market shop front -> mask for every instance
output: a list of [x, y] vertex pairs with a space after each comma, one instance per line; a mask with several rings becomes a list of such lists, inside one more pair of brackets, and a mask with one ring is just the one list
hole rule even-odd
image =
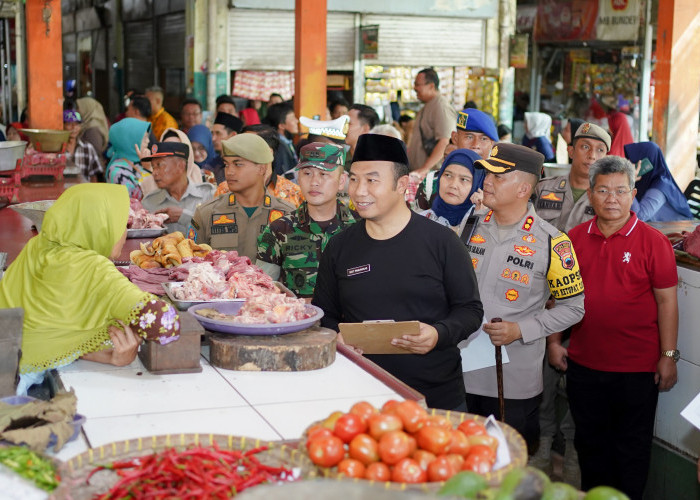
[[[398, 102], [401, 107], [417, 108], [419, 104], [412, 90], [414, 76], [422, 67], [433, 66], [439, 71], [442, 91], [457, 108], [461, 108], [466, 100], [470, 99], [497, 112], [498, 102], [497, 74], [487, 74], [485, 70], [487, 53], [486, 46], [488, 19], [495, 19], [498, 13], [498, 2], [476, 2], [463, 8], [441, 10], [430, 2], [413, 2], [411, 6], [386, 5], [379, 8], [369, 2], [354, 2], [351, 6], [329, 0], [327, 22], [327, 87], [330, 99], [342, 97], [349, 102], [363, 102], [376, 108], [383, 118], [390, 102]], [[232, 94], [237, 97], [266, 101], [274, 91], [289, 100], [294, 92], [294, 2], [273, 1], [261, 2], [235, 1], [235, 8], [228, 10], [227, 60]], [[374, 53], [364, 53], [361, 37], [362, 27], [377, 27]], [[474, 85], [475, 81], [482, 83], [486, 77], [490, 86]], [[451, 43], [455, 36], [459, 36], [459, 43]]]

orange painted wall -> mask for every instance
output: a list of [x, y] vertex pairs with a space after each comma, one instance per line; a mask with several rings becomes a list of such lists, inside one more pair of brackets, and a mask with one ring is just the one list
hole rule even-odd
[[[27, 71], [27, 82], [29, 123], [31, 128], [56, 129], [63, 129], [63, 124], [62, 112], [63, 106], [62, 55], [61, 10], [61, 0], [26, 0]], [[44, 10], [47, 3], [50, 10], [50, 16], [48, 24], [44, 21]]]
[[310, 118], [318, 114], [324, 119], [326, 108], [326, 79], [327, 75], [326, 52], [326, 25], [327, 5], [326, 0], [296, 0], [295, 13], [295, 111], [298, 117], [303, 115]]
[[695, 176], [696, 154], [696, 143], [698, 131], [698, 116], [700, 109], [700, 64], [700, 42], [700, 3], [696, 0], [666, 0], [659, 5], [657, 31], [653, 128], [653, 140], [658, 143], [664, 152], [668, 165], [680, 187], [684, 189]]

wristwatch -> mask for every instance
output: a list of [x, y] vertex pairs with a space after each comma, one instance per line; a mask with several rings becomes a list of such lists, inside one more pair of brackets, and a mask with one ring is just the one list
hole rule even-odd
[[673, 350], [662, 351], [661, 353], [662, 355], [670, 358], [675, 362], [677, 363], [679, 361], [680, 357], [680, 351], [677, 349]]

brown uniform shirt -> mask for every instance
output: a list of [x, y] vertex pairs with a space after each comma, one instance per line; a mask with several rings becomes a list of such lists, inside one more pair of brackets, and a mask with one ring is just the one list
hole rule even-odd
[[586, 192], [574, 203], [573, 194], [569, 182], [569, 175], [555, 177], [542, 179], [537, 185], [535, 208], [537, 215], [554, 226], [561, 231], [567, 232], [574, 227], [593, 218], [595, 214]]
[[248, 216], [243, 206], [238, 203], [234, 192], [221, 196], [199, 206], [194, 213], [188, 232], [188, 237], [199, 243], [206, 243], [219, 250], [236, 250], [238, 254], [247, 256], [254, 262], [256, 257], [258, 237], [271, 222], [294, 211], [295, 207], [290, 203], [275, 198], [266, 189], [263, 204], [256, 209], [252, 216]]
[[[456, 125], [456, 111], [442, 95], [438, 95], [430, 101], [425, 104], [416, 117], [416, 123], [407, 148], [410, 169], [414, 170], [422, 167], [428, 157], [423, 145], [423, 140], [430, 142], [434, 145], [439, 139], [449, 138]], [[437, 164], [430, 167], [434, 168]]]

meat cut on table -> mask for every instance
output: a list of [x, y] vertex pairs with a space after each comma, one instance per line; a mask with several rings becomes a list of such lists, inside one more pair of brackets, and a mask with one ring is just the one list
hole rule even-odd
[[130, 204], [129, 215], [127, 225], [127, 229], [162, 229], [165, 222], [168, 218], [168, 214], [153, 214], [144, 209], [140, 201], [130, 197]]

